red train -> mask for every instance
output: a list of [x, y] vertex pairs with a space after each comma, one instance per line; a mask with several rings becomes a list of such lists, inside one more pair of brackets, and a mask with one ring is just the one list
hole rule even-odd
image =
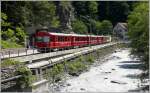
[[88, 35], [72, 34], [57, 33], [42, 31], [38, 31], [40, 32], [36, 32], [35, 35], [35, 40], [34, 45], [40, 52], [41, 50], [41, 52], [46, 50], [47, 51], [57, 49], [63, 49], [67, 48], [70, 49], [68, 48], [82, 47], [90, 45], [94, 45], [106, 43], [111, 41], [111, 37], [109, 36], [104, 36]]

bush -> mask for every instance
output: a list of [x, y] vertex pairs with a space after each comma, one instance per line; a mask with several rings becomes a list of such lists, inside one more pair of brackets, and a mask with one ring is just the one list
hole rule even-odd
[[7, 41], [1, 40], [1, 43], [2, 49], [11, 48], [19, 48], [23, 47], [23, 46], [16, 43], [17, 42]]
[[48, 77], [49, 78], [50, 77], [57, 82], [57, 81], [61, 80], [62, 75], [64, 71], [64, 66], [61, 64], [59, 64], [52, 67], [52, 68], [47, 71]]
[[22, 77], [17, 80], [17, 84], [16, 85], [21, 88], [26, 88], [31, 87], [32, 81], [33, 81], [33, 77], [32, 73], [30, 69], [24, 66], [20, 66], [22, 67], [17, 68], [16, 74], [18, 75], [22, 75]]
[[67, 64], [67, 66], [69, 74], [73, 75], [77, 75], [77, 73], [79, 73], [86, 69], [87, 67], [85, 64], [80, 61], [80, 59], [78, 59], [78, 60]]
[[24, 64], [20, 62], [12, 59], [4, 59], [6, 60], [2, 61], [1, 65], [2, 69], [4, 67], [6, 67], [14, 65], [19, 65]]
[[90, 55], [89, 55], [86, 60], [86, 61], [90, 63], [94, 63], [94, 57]]

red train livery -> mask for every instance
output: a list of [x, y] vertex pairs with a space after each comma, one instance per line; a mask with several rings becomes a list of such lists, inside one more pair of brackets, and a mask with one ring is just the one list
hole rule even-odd
[[82, 47], [90, 45], [94, 45], [106, 43], [111, 41], [111, 37], [109, 36], [104, 36], [88, 35], [72, 34], [57, 33], [42, 31], [38, 31], [40, 32], [35, 33], [35, 40], [34, 45], [39, 51], [46, 50], [61, 49], [67, 48]]

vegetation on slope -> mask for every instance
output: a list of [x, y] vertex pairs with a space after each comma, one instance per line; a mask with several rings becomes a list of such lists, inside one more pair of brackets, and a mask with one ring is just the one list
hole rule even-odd
[[132, 53], [133, 54], [139, 57], [141, 60], [145, 65], [145, 69], [148, 70], [149, 66], [149, 13], [148, 2], [140, 2], [142, 3], [137, 3], [134, 7], [134, 9], [128, 17], [128, 19], [129, 37], [131, 41]]

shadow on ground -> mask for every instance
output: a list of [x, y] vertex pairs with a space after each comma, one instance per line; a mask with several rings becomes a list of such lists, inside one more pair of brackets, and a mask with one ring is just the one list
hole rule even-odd
[[121, 63], [140, 63], [140, 61], [120, 61], [122, 62], [118, 62]]
[[129, 74], [125, 76], [125, 77], [133, 79], [137, 79], [140, 78], [140, 75], [133, 74]]
[[144, 66], [143, 64], [138, 61], [123, 61], [119, 63], [124, 63], [120, 65], [116, 65], [119, 66], [120, 68], [129, 69], [141, 69], [142, 70]]

